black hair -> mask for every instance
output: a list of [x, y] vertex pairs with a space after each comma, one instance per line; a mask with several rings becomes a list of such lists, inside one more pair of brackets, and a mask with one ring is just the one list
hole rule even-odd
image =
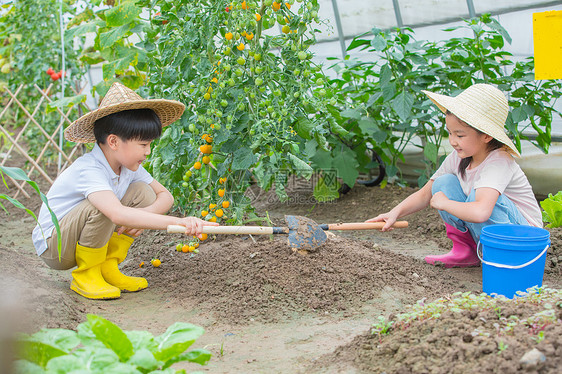
[[[467, 157], [460, 160], [458, 171], [463, 179], [465, 178], [466, 170], [472, 161], [472, 157]], [[504, 144], [498, 140], [492, 137], [492, 140], [487, 143], [487, 148], [488, 152], [504, 147]], [[480, 134], [484, 134], [483, 132], [471, 126], [464, 121], [459, 118], [454, 114], [447, 109], [446, 115], [451, 115], [458, 119], [462, 123], [472, 128]]]
[[112, 134], [116, 135], [126, 141], [132, 140], [147, 141], [151, 141], [159, 137], [162, 132], [162, 125], [160, 120], [156, 113], [151, 109], [134, 109], [122, 111], [108, 115], [97, 120], [94, 125], [94, 135], [98, 144], [105, 144], [108, 136]]

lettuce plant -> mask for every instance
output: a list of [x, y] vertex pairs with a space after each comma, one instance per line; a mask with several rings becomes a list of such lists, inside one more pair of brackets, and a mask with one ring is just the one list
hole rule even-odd
[[15, 363], [15, 373], [65, 373], [69, 372], [92, 373], [133, 373], [137, 374], [152, 373], [185, 373], [184, 369], [176, 371], [169, 366], [177, 362], [186, 361], [204, 365], [209, 361], [211, 353], [205, 349], [187, 350], [204, 331], [201, 327], [187, 323], [176, 322], [161, 335], [155, 337], [147, 331], [124, 331], [113, 323], [99, 316], [89, 314], [86, 322], [77, 326], [77, 331], [62, 329], [44, 329], [32, 335], [22, 335], [19, 339], [20, 346], [19, 359]]
[[546, 227], [549, 228], [562, 227], [562, 191], [560, 191], [555, 195], [549, 194], [547, 199], [540, 202], [541, 207], [544, 211], [542, 213], [544, 222], [549, 223]]

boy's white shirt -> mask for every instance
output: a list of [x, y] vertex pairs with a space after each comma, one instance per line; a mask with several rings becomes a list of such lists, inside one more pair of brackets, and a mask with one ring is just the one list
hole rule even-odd
[[[77, 205], [87, 198], [93, 192], [112, 190], [120, 201], [123, 197], [131, 183], [140, 181], [149, 184], [155, 179], [141, 166], [135, 172], [121, 166], [120, 175], [115, 174], [100, 147], [96, 144], [92, 151], [80, 157], [57, 178], [47, 194], [49, 205], [59, 221]], [[39, 225], [34, 228], [32, 238], [37, 254], [41, 255], [47, 248], [46, 240], [52, 235], [56, 235], [49, 211], [43, 203], [38, 218]], [[44, 231], [45, 238], [43, 236], [39, 224]]]
[[461, 178], [458, 169], [461, 159], [455, 151], [448, 155], [440, 167], [432, 176], [430, 180], [434, 180], [438, 177], [445, 174], [453, 174], [457, 176], [460, 182], [463, 192], [468, 196], [472, 189], [476, 189], [484, 187], [493, 188], [511, 200], [516, 206], [530, 225], [538, 227], [543, 227], [542, 214], [531, 187], [526, 176], [510, 154], [503, 149], [496, 149], [488, 154], [485, 160], [474, 169], [466, 169], [465, 178]]

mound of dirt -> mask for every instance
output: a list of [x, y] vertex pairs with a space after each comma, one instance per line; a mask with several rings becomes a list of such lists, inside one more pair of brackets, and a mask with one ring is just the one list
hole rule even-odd
[[[557, 322], [545, 322], [540, 318], [535, 318], [538, 312], [544, 313], [545, 307], [544, 303], [527, 302], [506, 300], [497, 302], [496, 308], [465, 310], [459, 312], [447, 311], [437, 319], [429, 319], [414, 322], [410, 325], [391, 331], [390, 335], [382, 336], [368, 332], [355, 338], [351, 343], [340, 347], [333, 353], [319, 359], [315, 367], [318, 370], [355, 367], [358, 372], [413, 373], [512, 373], [519, 372], [550, 373], [559, 373], [562, 362], [562, 310], [560, 306], [551, 305], [557, 317]], [[539, 361], [526, 360], [522, 357], [534, 349], [538, 350]], [[515, 326], [512, 331], [504, 331], [507, 321], [529, 321]]]
[[[322, 223], [345, 222], [360, 222], [390, 210], [408, 196], [418, 190], [417, 188], [388, 185], [384, 188], [356, 185], [351, 191], [332, 202], [321, 203], [315, 202], [309, 191], [297, 191], [289, 196], [289, 202], [280, 202], [274, 191], [262, 192], [256, 190], [252, 193], [257, 197], [254, 203], [259, 212], [268, 212], [269, 216], [281, 222], [283, 215], [288, 214], [302, 215]], [[451, 242], [446, 236], [444, 223], [435, 209], [427, 208], [403, 218], [409, 222], [409, 229], [398, 229], [378, 235], [371, 231], [342, 233], [342, 235], [369, 240], [384, 241], [388, 238], [400, 243], [418, 244], [423, 245], [429, 242], [433, 243], [445, 253], [451, 249]], [[547, 229], [551, 235], [551, 246], [548, 250], [545, 271], [545, 275], [556, 277], [562, 276], [562, 227], [558, 228]]]
[[54, 279], [46, 274], [47, 266], [33, 253], [23, 253], [0, 245], [0, 258], [2, 262], [0, 280], [2, 287], [0, 291], [0, 310], [3, 317], [0, 325], [7, 325], [12, 324], [11, 328], [17, 327], [17, 331], [31, 332], [43, 327], [54, 328], [73, 328], [84, 319], [85, 309], [82, 302], [68, 292], [68, 283], [62, 289], [53, 286]]
[[200, 253], [196, 255], [178, 252], [169, 247], [159, 254], [163, 264], [158, 268], [148, 267], [138, 268], [141, 261], [147, 263], [150, 256], [173, 238], [156, 232], [151, 235], [144, 235], [136, 241], [127, 262], [124, 272], [146, 277], [151, 287], [157, 288], [166, 294], [170, 301], [180, 303], [188, 299], [193, 300], [207, 311], [233, 323], [244, 323], [252, 320], [275, 321], [304, 312], [343, 312], [348, 315], [356, 311], [366, 302], [380, 296], [382, 289], [394, 289], [394, 297], [406, 303], [411, 303], [423, 297], [444, 295], [467, 287], [455, 278], [454, 273], [444, 273], [442, 269], [425, 266], [419, 261], [392, 252], [364, 241], [356, 241], [336, 236], [330, 236], [328, 241], [318, 250], [305, 255], [294, 252], [287, 245], [286, 238], [258, 238], [255, 243], [247, 237], [223, 236], [200, 246]]

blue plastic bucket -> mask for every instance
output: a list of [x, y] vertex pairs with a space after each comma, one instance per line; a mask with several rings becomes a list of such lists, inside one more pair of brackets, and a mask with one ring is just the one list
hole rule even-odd
[[547, 250], [550, 245], [550, 233], [546, 230], [538, 227], [517, 225], [490, 225], [482, 229], [477, 251], [482, 264], [482, 273], [483, 291], [489, 295], [496, 294], [512, 298], [520, 291], [524, 292], [529, 288], [536, 286], [542, 286]]

